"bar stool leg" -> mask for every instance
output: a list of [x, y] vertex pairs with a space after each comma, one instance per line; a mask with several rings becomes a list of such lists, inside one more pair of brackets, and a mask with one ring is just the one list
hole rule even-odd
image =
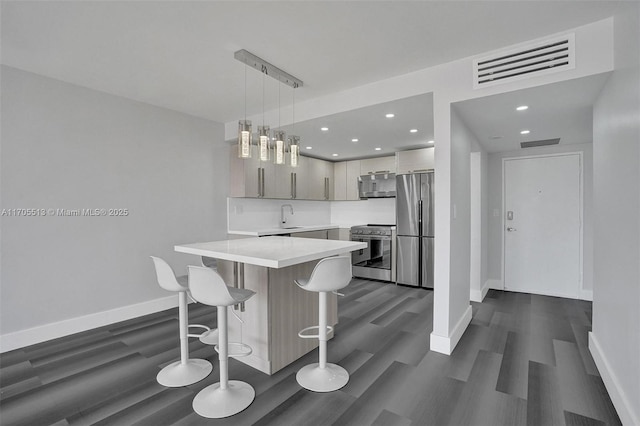
[[296, 375], [297, 382], [303, 387], [309, 390], [317, 392], [329, 392], [337, 390], [348, 384], [349, 374], [344, 368], [338, 365], [326, 362], [327, 358], [327, 292], [319, 292], [319, 330], [318, 334], [319, 344], [319, 362], [307, 365], [299, 370]]
[[159, 384], [168, 387], [181, 387], [196, 383], [209, 375], [213, 368], [212, 364], [206, 360], [189, 358], [188, 337], [188, 313], [186, 293], [182, 291], [178, 293], [179, 295], [179, 303], [178, 307], [179, 311], [180, 349], [181, 354], [180, 360], [168, 365], [161, 370], [156, 377]]
[[240, 412], [247, 408], [253, 401], [255, 397], [255, 391], [252, 386], [244, 382], [233, 380], [229, 381], [228, 376], [228, 340], [227, 317], [227, 306], [217, 306], [218, 319], [219, 341], [218, 347], [219, 357], [219, 361], [220, 381], [201, 390], [196, 396], [193, 401], [193, 408], [195, 412], [201, 416], [209, 418], [222, 418], [231, 416]]

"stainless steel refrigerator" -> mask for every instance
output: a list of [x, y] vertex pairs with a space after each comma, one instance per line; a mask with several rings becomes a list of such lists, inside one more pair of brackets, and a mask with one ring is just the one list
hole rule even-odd
[[434, 172], [425, 172], [427, 173], [396, 175], [397, 263], [397, 283], [418, 287], [433, 288], [434, 284]]

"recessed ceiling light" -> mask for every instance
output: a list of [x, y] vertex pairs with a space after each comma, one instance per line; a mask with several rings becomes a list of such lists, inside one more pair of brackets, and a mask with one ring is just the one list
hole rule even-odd
[[395, 114], [391, 113], [389, 113], [384, 116], [387, 118], [391, 118], [395, 117]]
[[418, 131], [418, 129], [412, 129], [411, 128], [410, 133], [417, 133]]
[[360, 140], [356, 138], [354, 138], [350, 141], [354, 142], [358, 142]]
[[378, 147], [376, 147], [375, 150], [378, 151], [382, 150], [382, 148]]
[[434, 140], [431, 140], [427, 141], [427, 143], [432, 144], [434, 143]]
[[327, 131], [330, 129], [327, 127], [323, 127], [322, 126], [321, 131]]
[[517, 111], [523, 111], [528, 109], [528, 106], [526, 105], [521, 105], [516, 108]]
[[523, 130], [519, 133], [523, 135], [531, 133], [530, 132], [530, 130]]
[[340, 154], [335, 153], [332, 154], [333, 157], [336, 157]]
[[313, 148], [311, 146], [307, 146], [306, 148], [307, 150], [311, 150]]

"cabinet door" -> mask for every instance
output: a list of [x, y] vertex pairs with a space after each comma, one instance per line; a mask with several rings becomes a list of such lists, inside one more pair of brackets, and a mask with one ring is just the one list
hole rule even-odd
[[252, 197], [256, 198], [261, 196], [261, 176], [257, 158], [253, 154], [252, 158], [244, 159], [238, 157], [236, 147], [231, 147], [230, 152], [230, 187], [229, 192], [231, 197]]
[[386, 172], [395, 173], [396, 168], [396, 164], [395, 155], [394, 156], [380, 157], [360, 160], [361, 168], [361, 174], [363, 175], [371, 173], [382, 172]]
[[347, 200], [347, 161], [334, 163], [334, 200]]
[[276, 198], [275, 193], [276, 184], [275, 183], [275, 165], [271, 161], [263, 162], [258, 161], [258, 165], [262, 170], [261, 184], [262, 186], [262, 198]]
[[274, 189], [274, 194], [273, 198], [286, 199], [293, 199], [293, 168], [287, 165], [274, 165], [275, 172]]
[[329, 200], [332, 190], [331, 186], [333, 181], [332, 176], [332, 164], [327, 161], [309, 158], [308, 177], [308, 199], [315, 200]]
[[403, 174], [421, 172], [428, 170], [434, 169], [434, 147], [398, 152], [396, 153], [397, 165], [397, 174]]
[[290, 235], [293, 237], [309, 238], [318, 239], [328, 239], [328, 230], [318, 230], [316, 231], [309, 231], [293, 233]]
[[291, 169], [294, 174], [294, 181], [293, 179], [294, 187], [294, 198], [303, 200], [305, 199], [309, 199], [309, 193], [308, 195], [309, 187], [309, 174], [308, 170], [309, 164], [309, 157], [299, 156], [299, 166]]
[[346, 200], [359, 200], [358, 185], [358, 178], [360, 174], [361, 169], [360, 160], [353, 160], [347, 162], [346, 173]]

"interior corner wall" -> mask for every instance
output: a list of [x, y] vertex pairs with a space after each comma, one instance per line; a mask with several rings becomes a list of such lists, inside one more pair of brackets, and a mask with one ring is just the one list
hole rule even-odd
[[488, 279], [503, 284], [503, 267], [502, 263], [503, 247], [502, 219], [503, 215], [503, 186], [502, 163], [504, 158], [511, 158], [572, 152], [581, 152], [583, 159], [583, 277], [582, 293], [583, 298], [590, 299], [593, 286], [593, 264], [594, 260], [593, 223], [593, 145], [590, 143], [578, 144], [549, 146], [523, 149], [498, 153], [489, 153], [488, 158], [488, 182], [487, 227]]
[[619, 416], [625, 425], [640, 425], [640, 166], [640, 3], [628, 2], [618, 7], [614, 17], [615, 69], [594, 106], [594, 254], [593, 319], [589, 347]]
[[469, 307], [470, 250], [471, 238], [470, 224], [471, 218], [470, 155], [472, 145], [476, 144], [475, 138], [461, 118], [453, 106], [451, 109], [451, 220], [450, 295], [450, 320], [452, 327], [462, 318]]
[[[228, 147], [224, 142], [224, 125], [3, 66], [1, 77], [2, 105], [1, 209], [44, 209], [46, 215], [28, 216], [17, 211], [1, 216], [2, 241], [0, 328], [4, 344], [9, 334], [106, 312], [171, 296], [157, 286], [150, 255], [162, 256], [181, 274], [192, 259], [173, 251], [174, 244], [226, 237], [226, 200], [228, 184]], [[82, 215], [82, 209], [107, 209], [106, 215], [90, 216]]]

